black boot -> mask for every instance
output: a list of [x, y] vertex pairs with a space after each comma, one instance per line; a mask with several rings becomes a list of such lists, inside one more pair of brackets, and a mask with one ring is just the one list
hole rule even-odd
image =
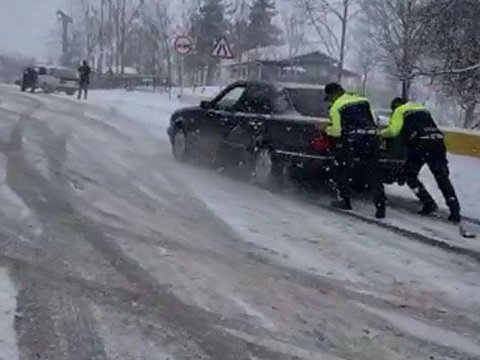
[[349, 199], [339, 199], [331, 202], [331, 206], [342, 210], [352, 210], [352, 207]]
[[448, 219], [450, 221], [457, 224], [461, 222], [460, 208], [458, 200], [455, 198], [451, 198], [447, 203], [448, 206], [450, 210], [450, 215]]
[[436, 203], [434, 201], [430, 201], [423, 204], [423, 206], [418, 212], [418, 214], [426, 216], [430, 215], [436, 211], [437, 211], [438, 207]]
[[376, 207], [376, 211], [375, 216], [377, 219], [384, 219], [386, 216], [386, 206], [384, 204]]
[[459, 224], [461, 221], [461, 215], [457, 212], [452, 212], [448, 218], [448, 220], [456, 224]]

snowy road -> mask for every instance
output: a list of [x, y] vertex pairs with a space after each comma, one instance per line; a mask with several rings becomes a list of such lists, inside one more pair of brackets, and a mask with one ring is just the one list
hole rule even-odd
[[164, 132], [169, 114], [178, 103], [144, 104], [144, 111], [130, 111], [127, 95], [123, 104], [104, 96], [83, 104], [58, 96], [20, 94], [16, 89], [0, 86], [0, 359], [148, 359], [157, 360], [208, 359], [220, 360], [239, 359], [324, 359], [331, 360], [454, 359], [480, 359], [480, 261], [470, 254], [480, 253], [480, 243], [461, 239], [452, 227], [436, 220], [419, 219], [400, 208], [391, 209], [387, 224], [400, 223], [402, 228], [467, 250], [463, 253], [442, 250], [407, 235], [336, 213], [298, 198], [270, 193], [206, 169], [178, 165], [172, 160]]

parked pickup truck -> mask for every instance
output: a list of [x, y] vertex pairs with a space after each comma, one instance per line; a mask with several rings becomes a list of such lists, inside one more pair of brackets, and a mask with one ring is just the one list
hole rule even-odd
[[[324, 100], [323, 86], [291, 83], [277, 83], [258, 81], [239, 81], [228, 86], [210, 101], [202, 101], [199, 106], [184, 108], [177, 111], [172, 115], [168, 131], [175, 159], [182, 162], [190, 159], [210, 161], [220, 166], [239, 165], [247, 167], [252, 175], [254, 182], [262, 186], [271, 185], [287, 174], [317, 179], [321, 176], [328, 176], [333, 163], [332, 148], [332, 140], [323, 134], [328, 122], [328, 105]], [[400, 180], [401, 169], [404, 162], [403, 149], [396, 144], [389, 144], [385, 146], [382, 162], [385, 172], [385, 182], [390, 183]], [[357, 187], [364, 186], [359, 175]], [[357, 170], [360, 175], [362, 169]]]

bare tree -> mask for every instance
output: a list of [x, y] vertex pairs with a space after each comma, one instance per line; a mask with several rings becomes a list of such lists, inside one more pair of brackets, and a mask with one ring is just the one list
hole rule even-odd
[[286, 38], [289, 49], [289, 56], [291, 57], [297, 54], [305, 40], [306, 35], [305, 32], [305, 21], [300, 13], [293, 13], [286, 14], [285, 12], [282, 16], [282, 21], [284, 26]]
[[148, 5], [145, 14], [144, 21], [148, 31], [148, 40], [151, 44], [150, 48], [155, 52], [157, 64], [164, 64], [166, 68], [166, 80], [168, 84], [171, 84], [173, 76], [172, 75], [172, 54], [173, 30], [172, 17], [168, 7], [168, 0], [155, 0]]
[[370, 75], [373, 71], [379, 67], [382, 61], [377, 46], [372, 42], [370, 38], [366, 37], [358, 37], [355, 41], [355, 45], [353, 46], [353, 50], [355, 54], [355, 63], [362, 76], [362, 93], [365, 95]]
[[133, 28], [133, 22], [139, 15], [142, 7], [144, 3], [144, 0], [129, 1], [127, 0], [117, 0], [116, 2], [118, 30], [118, 46], [117, 50], [119, 61], [120, 68], [120, 72], [123, 76], [125, 69], [125, 49], [127, 38], [130, 34]]
[[425, 6], [425, 0], [363, 0], [361, 4], [370, 28], [370, 36], [380, 47], [386, 56], [385, 64], [394, 66], [394, 76], [402, 82], [402, 96], [407, 98], [420, 61], [425, 53], [426, 36], [434, 18], [441, 12], [446, 10], [447, 4], [433, 8]]
[[339, 81], [341, 81], [343, 73], [346, 51], [346, 45], [348, 32], [348, 28], [350, 21], [358, 12], [354, 5], [359, 2], [357, 0], [298, 0], [303, 8], [306, 16], [310, 24], [315, 30], [329, 55], [338, 60], [338, 72], [337, 76]]
[[428, 2], [428, 7], [435, 11], [440, 7], [445, 10], [437, 13], [430, 27], [427, 49], [429, 56], [432, 60], [433, 66], [427, 73], [431, 73], [436, 83], [440, 84], [445, 93], [454, 98], [464, 112], [463, 127], [469, 128], [475, 125], [475, 112], [480, 102], [480, 65], [478, 64], [480, 56], [480, 35], [478, 31], [478, 18], [480, 14], [480, 3], [476, 0], [437, 0]]
[[81, 0], [80, 3], [83, 15], [82, 23], [84, 31], [85, 43], [86, 56], [88, 60], [92, 60], [93, 53], [95, 49], [100, 43], [100, 24], [99, 9], [91, 4], [89, 0]]

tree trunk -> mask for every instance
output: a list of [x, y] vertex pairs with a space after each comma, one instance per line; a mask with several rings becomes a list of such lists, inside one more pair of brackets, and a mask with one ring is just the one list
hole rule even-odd
[[116, 6], [114, 15], [115, 37], [115, 52], [114, 56], [115, 70], [115, 74], [119, 74], [120, 57], [119, 53], [120, 43], [120, 9], [121, 5], [120, 0], [116, 0]]
[[476, 106], [477, 104], [473, 102], [473, 103], [468, 104], [465, 110], [465, 114], [463, 127], [467, 129], [471, 128], [474, 124], [474, 119]]
[[411, 85], [411, 81], [409, 80], [402, 80], [402, 98], [406, 100], [408, 100], [410, 92]]
[[121, 17], [121, 32], [120, 37], [121, 35], [120, 42], [120, 57], [121, 75], [124, 75], [125, 71], [125, 65], [124, 61], [125, 55], [126, 30], [126, 0], [122, 0]]
[[100, 5], [100, 17], [99, 38], [99, 44], [100, 52], [99, 59], [97, 67], [100, 75], [103, 73], [104, 51], [104, 33], [105, 35], [104, 26], [104, 21], [105, 23], [104, 14], [105, 0], [101, 0]]
[[338, 82], [342, 81], [345, 56], [345, 50], [347, 30], [348, 20], [349, 0], [343, 0], [343, 12], [341, 21], [342, 21], [341, 37], [340, 42], [339, 61], [337, 78]]
[[172, 76], [172, 67], [171, 54], [168, 42], [168, 40], [166, 40], [166, 51], [167, 71], [167, 78], [166, 78], [168, 89], [169, 95], [169, 99], [171, 99]]
[[366, 95], [366, 89], [368, 78], [368, 72], [366, 72], [368, 71], [364, 72], [364, 74], [362, 82], [362, 94], [365, 95]]
[[215, 64], [211, 62], [209, 62], [209, 63], [207, 66], [206, 81], [207, 85], [213, 85], [213, 80], [215, 68]]

